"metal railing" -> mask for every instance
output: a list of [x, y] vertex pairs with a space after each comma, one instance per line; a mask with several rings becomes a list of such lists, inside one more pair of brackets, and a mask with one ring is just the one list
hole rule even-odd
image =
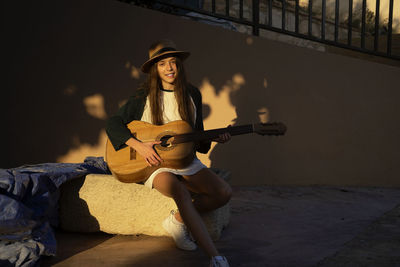
[[[368, 9], [366, 0], [361, 0], [361, 5], [349, 0], [346, 13], [340, 10], [340, 0], [334, 0], [334, 11], [328, 18], [327, 11], [327, 0], [305, 0], [305, 4], [300, 5], [299, 0], [267, 0], [263, 1], [257, 0], [225, 0], [221, 1], [211, 0], [207, 1], [185, 0], [161, 0], [157, 1], [119, 0], [167, 12], [190, 17], [194, 14], [202, 14], [206, 20], [207, 17], [220, 19], [235, 24], [250, 27], [253, 35], [260, 36], [260, 30], [267, 30], [285, 34], [295, 37], [374, 55], [400, 60], [400, 51], [393, 52], [393, 20], [394, 0], [389, 0], [389, 6], [387, 22], [380, 21], [380, 0], [376, 0], [375, 12]], [[317, 13], [315, 6], [319, 9]]]

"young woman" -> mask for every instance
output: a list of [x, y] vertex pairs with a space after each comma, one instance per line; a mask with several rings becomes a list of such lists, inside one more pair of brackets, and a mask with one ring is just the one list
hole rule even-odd
[[[144, 185], [157, 190], [166, 196], [173, 198], [179, 210], [172, 212], [163, 222], [163, 227], [173, 238], [178, 248], [186, 250], [195, 250], [197, 246], [190, 236], [189, 231], [195, 240], [211, 258], [210, 266], [229, 266], [226, 258], [220, 255], [212, 241], [202, 220], [199, 213], [210, 211], [222, 206], [228, 202], [231, 196], [232, 190], [226, 182], [211, 171], [195, 157], [192, 163], [184, 169], [170, 169], [162, 166], [163, 160], [156, 152], [153, 147], [161, 142], [154, 141], [150, 142], [142, 142], [134, 138], [126, 125], [133, 120], [139, 120], [158, 125], [177, 120], [183, 120], [192, 125], [195, 130], [203, 130], [202, 108], [201, 95], [198, 89], [187, 82], [182, 62], [190, 53], [183, 51], [178, 51], [171, 40], [162, 40], [152, 45], [149, 50], [149, 60], [144, 63], [141, 68], [144, 73], [148, 73], [148, 79], [116, 114], [108, 120], [106, 130], [110, 140], [116, 150], [126, 146], [130, 146], [146, 159], [149, 166], [161, 166], [144, 181]], [[210, 148], [211, 141], [196, 143], [196, 150], [201, 153], [207, 153]], [[227, 133], [221, 135], [214, 141], [222, 143], [229, 141], [231, 136]], [[189, 191], [195, 192], [193, 199]]]

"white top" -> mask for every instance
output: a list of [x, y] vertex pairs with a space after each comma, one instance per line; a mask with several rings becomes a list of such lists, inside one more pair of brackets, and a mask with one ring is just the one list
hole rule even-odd
[[[175, 96], [174, 91], [161, 90], [161, 96], [163, 103], [163, 122], [166, 123], [173, 121], [180, 120], [182, 120], [181, 116], [180, 116], [177, 102]], [[150, 106], [149, 97], [147, 97], [146, 102], [141, 120], [145, 122], [152, 123], [152, 119]], [[191, 101], [193, 105], [194, 111], [194, 118], [194, 122], [196, 118], [196, 107], [191, 97]]]
[[[161, 94], [163, 105], [163, 122], [166, 123], [182, 119], [179, 113], [178, 105], [175, 96], [174, 91], [161, 90]], [[173, 173], [177, 175], [192, 175], [204, 168], [207, 168], [196, 156], [192, 163], [187, 167], [183, 169], [160, 168], [153, 172], [147, 180], [146, 180], [144, 185], [150, 188], [153, 188], [153, 183], [154, 177], [158, 174], [162, 172], [169, 172]], [[152, 123], [151, 111], [150, 106], [149, 97], [147, 97], [145, 106], [141, 121]], [[196, 118], [196, 108], [192, 99], [191, 99], [194, 109], [194, 122]]]

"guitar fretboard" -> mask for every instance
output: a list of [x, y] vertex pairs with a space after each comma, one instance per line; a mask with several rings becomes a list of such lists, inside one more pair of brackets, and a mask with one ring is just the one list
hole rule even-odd
[[200, 141], [211, 140], [218, 137], [220, 134], [228, 132], [232, 136], [251, 133], [253, 132], [253, 125], [251, 124], [247, 124], [249, 125], [235, 126], [229, 127], [210, 130], [205, 131], [201, 132], [196, 132], [178, 135], [174, 136], [174, 141], [171, 143], [176, 144], [188, 142], [193, 142]]

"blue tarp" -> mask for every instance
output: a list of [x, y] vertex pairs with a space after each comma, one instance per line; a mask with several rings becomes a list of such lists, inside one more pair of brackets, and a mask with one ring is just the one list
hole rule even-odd
[[56, 241], [54, 233], [51, 226], [56, 227], [58, 224], [58, 209], [59, 189], [60, 185], [69, 180], [83, 176], [91, 173], [104, 174], [111, 174], [102, 157], [87, 157], [83, 163], [48, 163], [33, 165], [27, 165], [11, 169], [0, 169], [0, 266], [36, 266], [41, 255], [46, 255], [50, 256], [56, 254]]

